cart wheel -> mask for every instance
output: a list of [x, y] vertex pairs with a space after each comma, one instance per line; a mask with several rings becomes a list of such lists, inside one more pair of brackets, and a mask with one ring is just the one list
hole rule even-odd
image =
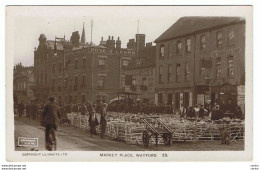
[[149, 145], [149, 138], [150, 138], [148, 133], [149, 132], [145, 131], [143, 133], [143, 143], [145, 147], [148, 147]]
[[166, 145], [170, 145], [171, 143], [171, 136], [173, 135], [169, 134], [163, 134], [163, 138], [165, 146]]

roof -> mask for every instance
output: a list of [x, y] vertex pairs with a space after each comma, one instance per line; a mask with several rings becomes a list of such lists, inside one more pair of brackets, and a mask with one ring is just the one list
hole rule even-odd
[[238, 17], [204, 17], [198, 16], [200, 17], [183, 17], [181, 18], [168, 29], [162, 34], [154, 41], [156, 43], [168, 40], [182, 36], [194, 33], [200, 31], [208, 29], [215, 28], [219, 26], [236, 23], [243, 21], [246, 21], [242, 18]]
[[155, 67], [156, 55], [156, 46], [152, 46], [150, 47], [146, 47], [140, 50], [138, 56], [134, 58], [132, 58], [128, 66], [127, 67], [128, 70], [140, 68]]
[[[45, 43], [46, 47], [49, 48], [54, 49], [55, 41], [53, 40], [47, 40]], [[65, 42], [60, 41], [56, 41], [57, 50], [63, 50], [63, 45]]]

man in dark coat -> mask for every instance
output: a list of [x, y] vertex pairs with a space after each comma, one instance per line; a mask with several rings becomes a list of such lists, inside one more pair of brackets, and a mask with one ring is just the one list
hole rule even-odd
[[82, 105], [80, 108], [81, 115], [86, 115], [88, 111], [86, 106], [87, 105], [83, 104]]
[[191, 118], [194, 118], [195, 116], [195, 109], [194, 111], [193, 107], [190, 106], [187, 112], [187, 116], [185, 117], [189, 118], [187, 117]]
[[99, 124], [96, 113], [95, 108], [96, 110], [96, 106], [94, 104], [93, 107], [90, 113], [89, 119], [90, 133], [91, 137], [93, 137], [93, 135], [97, 135], [96, 126], [100, 125]]
[[103, 104], [103, 108], [101, 114], [100, 122], [101, 128], [101, 137], [102, 139], [105, 138], [105, 134], [107, 123], [107, 119], [106, 110], [108, 105], [107, 104]]
[[58, 124], [60, 121], [60, 117], [61, 119], [59, 108], [55, 101], [55, 99], [54, 97], [50, 97], [49, 99], [49, 103], [44, 107], [44, 111], [42, 115], [41, 121], [43, 126], [45, 126], [45, 140], [46, 142], [49, 136], [50, 129], [52, 128], [56, 130], [57, 130]]
[[223, 118], [223, 111], [221, 110], [219, 105], [216, 105], [216, 107], [212, 109], [211, 120], [218, 120]]

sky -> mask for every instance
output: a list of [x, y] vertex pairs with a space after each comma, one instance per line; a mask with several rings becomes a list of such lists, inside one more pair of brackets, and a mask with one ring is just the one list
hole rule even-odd
[[68, 41], [73, 31], [79, 31], [80, 36], [82, 32], [83, 23], [85, 23], [86, 42], [90, 42], [90, 37], [91, 33], [90, 28], [90, 23], [93, 19], [93, 43], [98, 45], [102, 35], [106, 41], [109, 35], [115, 38], [120, 37], [122, 43], [122, 47], [125, 48], [128, 40], [134, 38], [137, 31], [138, 19], [139, 21], [139, 33], [146, 34], [146, 42], [152, 42], [157, 38], [172, 25], [182, 16], [223, 16], [223, 11], [230, 11], [224, 16], [231, 15], [237, 15], [238, 11], [236, 8], [230, 7], [226, 8], [229, 10], [215, 10], [208, 7], [200, 8], [202, 7], [193, 7], [153, 6], [28, 6], [15, 6], [7, 7], [7, 22], [12, 21], [11, 24], [7, 24], [8, 33], [6, 37], [11, 42], [11, 46], [13, 50], [14, 64], [21, 62], [24, 66], [29, 66], [33, 65], [34, 49], [39, 44], [38, 39], [41, 34], [45, 34], [48, 40], [54, 40], [55, 36], [60, 37], [65, 36]]
[[[61, 8], [58, 10], [52, 9], [49, 6], [48, 11], [55, 14], [50, 16], [39, 16], [35, 15], [23, 16], [16, 16], [14, 20], [14, 26], [15, 24], [14, 32], [15, 36], [14, 45], [15, 50], [14, 53], [14, 63], [16, 64], [20, 62], [24, 65], [27, 66], [33, 65], [34, 48], [38, 46], [39, 42], [37, 41], [41, 33], [45, 34], [48, 40], [54, 40], [55, 36], [62, 37], [65, 35], [66, 40], [69, 40], [73, 31], [79, 31], [81, 37], [83, 25], [84, 22], [85, 28], [86, 42], [91, 42], [91, 30], [90, 26], [91, 18], [93, 21], [93, 43], [98, 45], [103, 35], [105, 41], [110, 36], [114, 36], [114, 40], [120, 37], [124, 49], [129, 39], [135, 38], [135, 34], [137, 33], [138, 19], [139, 21], [139, 33], [146, 34], [146, 42], [152, 42], [177, 20], [180, 17], [169, 17], [170, 13], [166, 11], [162, 14], [158, 15], [152, 14], [153, 12], [151, 8], [144, 10], [144, 7], [140, 8], [132, 7], [80, 7], [72, 9]], [[76, 11], [79, 12], [76, 14], [70, 14]], [[65, 14], [62, 17], [61, 13]], [[30, 12], [33, 13], [34, 9]], [[57, 15], [54, 13], [60, 13]]]

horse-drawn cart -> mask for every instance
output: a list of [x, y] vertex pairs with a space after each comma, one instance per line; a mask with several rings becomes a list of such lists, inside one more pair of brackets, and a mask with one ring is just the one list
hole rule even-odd
[[141, 119], [144, 123], [146, 125], [146, 129], [143, 133], [143, 142], [144, 146], [148, 147], [149, 145], [150, 138], [153, 136], [155, 137], [155, 145], [158, 146], [158, 139], [159, 137], [163, 138], [163, 141], [165, 145], [169, 145], [169, 147], [171, 143], [172, 133], [171, 129], [158, 117], [147, 117], [145, 118], [141, 118]]

